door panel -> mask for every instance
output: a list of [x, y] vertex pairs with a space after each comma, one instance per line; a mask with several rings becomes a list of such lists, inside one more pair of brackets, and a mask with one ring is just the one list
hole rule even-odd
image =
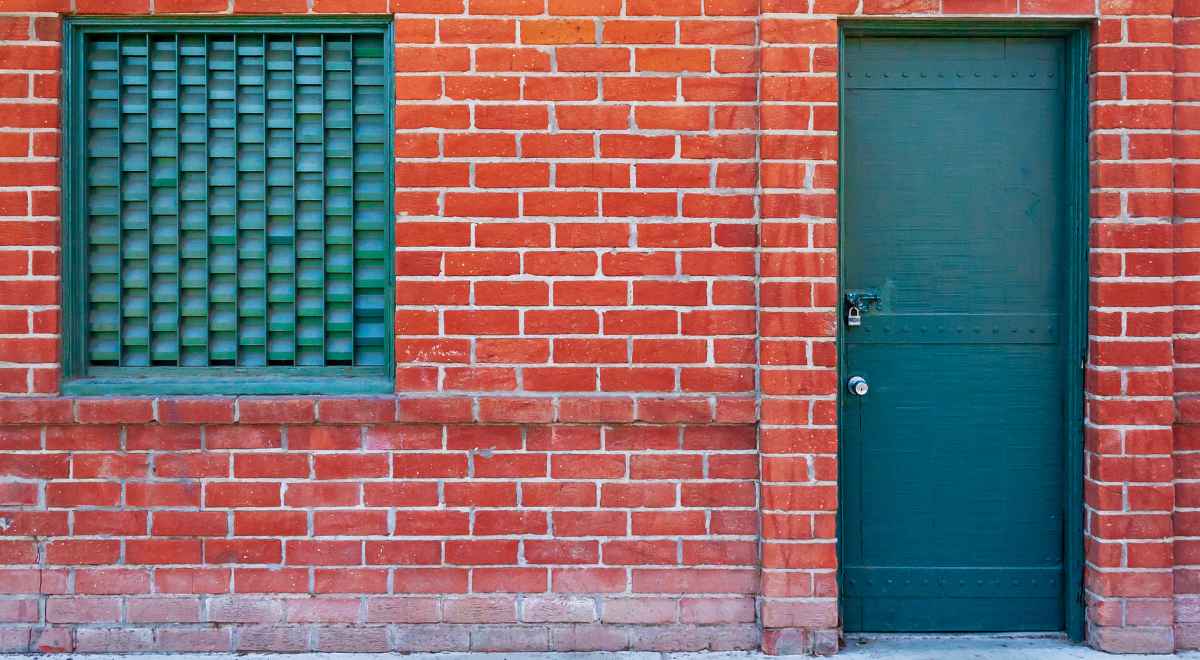
[[867, 396], [841, 395], [844, 627], [849, 631], [1023, 631], [1063, 629], [1064, 381], [1062, 373], [1068, 255], [1065, 174], [1064, 42], [1056, 38], [847, 38], [843, 86], [843, 287], [878, 292], [880, 304], [863, 312], [862, 326], [845, 328], [843, 374], [864, 376], [871, 386]]

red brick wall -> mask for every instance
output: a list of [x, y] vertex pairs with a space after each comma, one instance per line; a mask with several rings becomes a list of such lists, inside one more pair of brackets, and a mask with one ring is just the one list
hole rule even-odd
[[[1191, 57], [1200, 5], [1193, 0], [345, 0], [0, 0], [0, 391], [17, 396], [0, 400], [0, 650], [490, 650], [755, 648], [826, 652], [836, 649], [836, 357], [837, 17], [846, 15], [1101, 16], [1094, 33], [1092, 92], [1092, 301], [1087, 444], [1088, 612], [1091, 643], [1112, 650], [1200, 647], [1200, 581], [1195, 576], [1192, 446], [1193, 338], [1190, 208]], [[59, 15], [67, 13], [396, 13], [397, 396], [372, 399], [61, 399], [57, 392]]]
[[16, 594], [0, 601], [0, 639], [9, 651], [31, 642], [35, 649], [71, 645], [81, 651], [160, 650], [306, 650], [336, 651], [468, 649], [754, 648], [758, 642], [754, 603], [757, 582], [755, 429], [752, 425], [678, 424], [483, 424], [467, 399], [442, 399], [432, 406], [391, 399], [329, 399], [151, 400], [150, 399], [10, 400], [1, 403], [0, 470], [14, 478], [0, 486], [5, 504], [0, 592]]

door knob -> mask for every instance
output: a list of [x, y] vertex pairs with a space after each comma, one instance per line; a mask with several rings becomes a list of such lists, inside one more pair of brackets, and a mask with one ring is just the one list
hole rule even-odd
[[869, 385], [865, 378], [858, 376], [853, 376], [847, 380], [847, 388], [850, 393], [857, 396], [865, 396], [869, 390]]

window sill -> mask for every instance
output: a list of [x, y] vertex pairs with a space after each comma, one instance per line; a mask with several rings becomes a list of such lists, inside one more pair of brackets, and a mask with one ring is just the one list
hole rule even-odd
[[137, 395], [146, 396], [195, 395], [239, 396], [244, 395], [335, 395], [394, 394], [394, 381], [376, 369], [334, 374], [289, 373], [285, 370], [267, 374], [259, 372], [238, 373], [233, 370], [217, 373], [206, 370], [196, 370], [194, 374], [149, 375], [143, 370], [113, 368], [112, 372], [136, 372], [132, 373], [102, 373], [65, 381], [60, 388], [63, 396]]

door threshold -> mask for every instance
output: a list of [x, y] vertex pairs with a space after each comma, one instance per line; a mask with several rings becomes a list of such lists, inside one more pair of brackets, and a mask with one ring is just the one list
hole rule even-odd
[[[1099, 660], [1113, 657], [1081, 644], [1070, 641], [1064, 633], [1015, 632], [1011, 633], [852, 633], [844, 635], [845, 644], [838, 657], [861, 658], [875, 660]], [[1160, 656], [1131, 656], [1136, 657], [1164, 657]]]
[[1058, 631], [1042, 632], [1033, 631], [1029, 632], [907, 632], [875, 633], [867, 632], [845, 633], [844, 638], [848, 640], [864, 639], [868, 640], [917, 639], [948, 639], [955, 640], [968, 639], [995, 640], [1010, 639], [1054, 639], [1067, 640], [1066, 632]]

